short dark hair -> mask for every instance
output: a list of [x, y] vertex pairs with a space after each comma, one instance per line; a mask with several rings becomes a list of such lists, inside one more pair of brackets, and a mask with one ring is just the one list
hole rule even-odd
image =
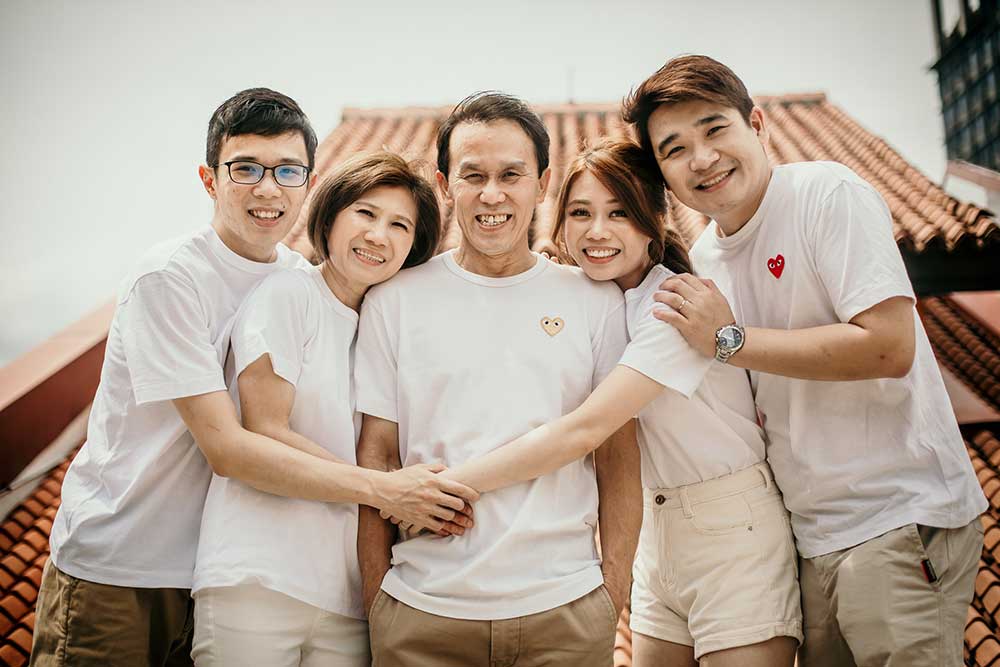
[[486, 123], [503, 120], [515, 121], [530, 138], [534, 146], [539, 177], [548, 168], [550, 139], [542, 119], [523, 100], [498, 91], [481, 91], [468, 96], [458, 104], [439, 128], [437, 138], [437, 169], [447, 177], [449, 173], [450, 150], [450, 138], [453, 131], [460, 123], [477, 122]]
[[692, 273], [692, 266], [685, 243], [678, 233], [665, 225], [669, 206], [661, 175], [656, 164], [648, 159], [641, 148], [632, 141], [622, 141], [604, 138], [592, 146], [587, 147], [569, 163], [554, 209], [553, 235], [563, 257], [567, 258], [563, 235], [570, 191], [577, 178], [584, 172], [591, 172], [605, 188], [614, 195], [626, 212], [629, 220], [640, 232], [651, 239], [647, 250], [652, 262], [662, 264], [675, 273]]
[[378, 187], [401, 187], [409, 192], [417, 206], [417, 219], [414, 223], [414, 241], [410, 251], [402, 266], [406, 268], [424, 263], [434, 255], [441, 235], [441, 218], [437, 200], [432, 186], [417, 170], [416, 165], [393, 153], [383, 151], [354, 157], [338, 167], [325, 179], [315, 193], [310, 205], [307, 224], [308, 236], [320, 261], [328, 259], [328, 238], [337, 215], [371, 190]]
[[649, 118], [660, 105], [697, 101], [709, 102], [736, 109], [748, 125], [754, 104], [744, 84], [729, 67], [707, 56], [701, 55], [686, 55], [673, 58], [629, 93], [624, 100], [622, 115], [625, 121], [633, 125], [643, 149], [651, 156], [653, 150], [648, 127]]
[[265, 88], [251, 88], [239, 92], [221, 104], [214, 112], [209, 122], [206, 146], [206, 165], [217, 168], [222, 144], [229, 137], [251, 134], [266, 136], [274, 136], [290, 132], [300, 132], [304, 140], [310, 169], [314, 166], [317, 138], [305, 114], [296, 102], [284, 94]]

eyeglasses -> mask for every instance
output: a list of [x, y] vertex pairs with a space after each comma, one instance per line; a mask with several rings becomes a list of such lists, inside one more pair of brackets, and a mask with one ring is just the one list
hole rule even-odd
[[271, 171], [277, 184], [284, 187], [301, 187], [306, 183], [310, 168], [300, 164], [280, 164], [273, 167], [266, 167], [258, 163], [250, 161], [230, 161], [222, 164], [227, 167], [231, 181], [238, 184], [252, 185], [260, 182], [267, 171]]

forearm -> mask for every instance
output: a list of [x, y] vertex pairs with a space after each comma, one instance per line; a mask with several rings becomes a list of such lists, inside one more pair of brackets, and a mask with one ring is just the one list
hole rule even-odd
[[[359, 511], [358, 539], [357, 548], [362, 580], [364, 607], [368, 613], [384, 577], [391, 565], [391, 549], [396, 537], [396, 528], [389, 522], [381, 518], [377, 510], [367, 507], [361, 507]], [[380, 443], [362, 438], [358, 448], [358, 465], [380, 471], [388, 471], [401, 467], [397, 448], [395, 453]]]
[[216, 450], [222, 452], [215, 460], [224, 462], [215, 467], [218, 474], [241, 481], [258, 490], [277, 495], [326, 502], [338, 502], [369, 505], [375, 502], [375, 473], [347, 463], [320, 457], [271, 438], [244, 429], [235, 430], [229, 437], [220, 436]]
[[633, 419], [594, 453], [599, 495], [599, 520], [602, 567], [605, 583], [620, 613], [627, 598], [631, 583], [631, 572], [642, 521], [642, 497], [640, 455], [636, 440], [636, 429]]
[[906, 350], [886, 343], [884, 339], [861, 327], [850, 323], [838, 323], [811, 328], [794, 330], [767, 329], [750, 327], [746, 328], [746, 339], [742, 349], [730, 358], [729, 363], [745, 369], [808, 380], [833, 381], [862, 380], [887, 377], [900, 377], [906, 373], [912, 361], [912, 350], [907, 361]]
[[330, 461], [347, 465], [352, 465], [308, 438], [294, 431], [286, 425], [279, 426], [252, 425], [247, 423], [246, 427], [250, 430], [287, 445], [307, 454]]

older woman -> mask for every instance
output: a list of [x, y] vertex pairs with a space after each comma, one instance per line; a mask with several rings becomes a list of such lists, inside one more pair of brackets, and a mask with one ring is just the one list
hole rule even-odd
[[[384, 152], [347, 162], [320, 187], [311, 203], [308, 232], [321, 262], [316, 266], [279, 272], [265, 279], [247, 299], [236, 320], [231, 340], [241, 416], [246, 427], [318, 456], [354, 464], [357, 429], [352, 382], [352, 352], [361, 301], [369, 287], [392, 277], [403, 267], [424, 263], [434, 252], [441, 231], [438, 206], [431, 186], [398, 156]], [[195, 632], [193, 654], [197, 666], [234, 665], [357, 667], [369, 664], [369, 646], [356, 552], [357, 506], [280, 497], [260, 492], [238, 481], [216, 476], [212, 481], [204, 511], [193, 592], [195, 599]], [[426, 474], [418, 479], [409, 468], [376, 479], [376, 495], [419, 513], [427, 496]], [[454, 500], [440, 491], [463, 495], [462, 486], [433, 489], [442, 505]], [[424, 517], [431, 526], [440, 522]]]

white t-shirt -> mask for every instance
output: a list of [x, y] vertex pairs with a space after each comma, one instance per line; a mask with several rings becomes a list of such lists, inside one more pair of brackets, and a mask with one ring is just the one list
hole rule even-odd
[[[229, 586], [253, 582], [325, 610], [356, 618], [364, 618], [357, 552], [357, 504], [327, 503], [284, 497], [261, 492], [237, 480], [213, 475], [205, 504], [193, 588], [195, 594], [203, 588]], [[354, 464], [357, 428], [352, 387], [352, 348], [358, 321], [357, 313], [339, 301], [329, 289], [317, 266], [277, 272], [268, 277], [251, 293], [238, 313], [231, 338], [237, 378], [246, 367], [264, 355], [269, 355], [275, 373], [295, 387], [295, 397], [289, 419], [291, 429], [348, 462]], [[234, 399], [239, 407], [238, 384], [232, 382]]]
[[[964, 526], [986, 509], [986, 502], [974, 474], [923, 326], [915, 310], [916, 353], [912, 368], [904, 378], [835, 382], [811, 381], [753, 372], [751, 378], [769, 441], [768, 458], [791, 515], [800, 554], [811, 557], [850, 547], [911, 522], [940, 527]], [[830, 161], [777, 166], [758, 211], [739, 232], [723, 239], [712, 221], [690, 252], [698, 275], [713, 279], [731, 302], [737, 321], [746, 326], [793, 330], [844, 322], [890, 297], [915, 298], [892, 233], [890, 212], [877, 191], [848, 168]]]
[[[533, 268], [512, 277], [490, 278], [463, 270], [449, 251], [372, 289], [363, 304], [357, 350], [356, 381], [359, 411], [398, 423], [401, 460], [405, 465], [439, 462], [451, 468], [487, 453], [538, 426], [558, 418], [579, 406], [619, 360], [627, 337], [622, 294], [614, 284], [592, 282], [578, 269], [557, 265], [537, 256]], [[460, 537], [420, 537], [393, 546], [393, 564], [381, 587], [403, 603], [429, 613], [461, 619], [505, 619], [549, 610], [587, 594], [603, 582], [594, 536], [598, 515], [598, 495], [592, 457], [585, 457], [541, 478], [484, 494], [475, 507], [475, 526]]]
[[674, 327], [663, 323], [651, 316], [654, 306], [658, 306], [653, 297], [662, 282], [675, 274], [660, 264], [653, 266], [639, 287], [625, 291], [629, 342], [620, 364], [635, 370], [664, 386], [665, 390], [639, 413], [638, 439], [642, 454], [642, 483], [645, 488], [673, 488], [716, 478], [742, 470], [764, 460], [765, 450], [763, 432], [756, 422], [756, 411], [747, 374], [744, 370], [704, 357], [689, 345]]
[[190, 588], [203, 503], [212, 472], [170, 400], [227, 389], [223, 371], [234, 314], [247, 294], [267, 273], [306, 261], [298, 254], [279, 244], [275, 263], [257, 263], [230, 251], [210, 226], [199, 232], [155, 246], [144, 257], [123, 285], [109, 334], [99, 386], [89, 418], [88, 439], [67, 472], [62, 487], [62, 503], [56, 515], [50, 540], [53, 561], [60, 570], [84, 580], [121, 586]]

